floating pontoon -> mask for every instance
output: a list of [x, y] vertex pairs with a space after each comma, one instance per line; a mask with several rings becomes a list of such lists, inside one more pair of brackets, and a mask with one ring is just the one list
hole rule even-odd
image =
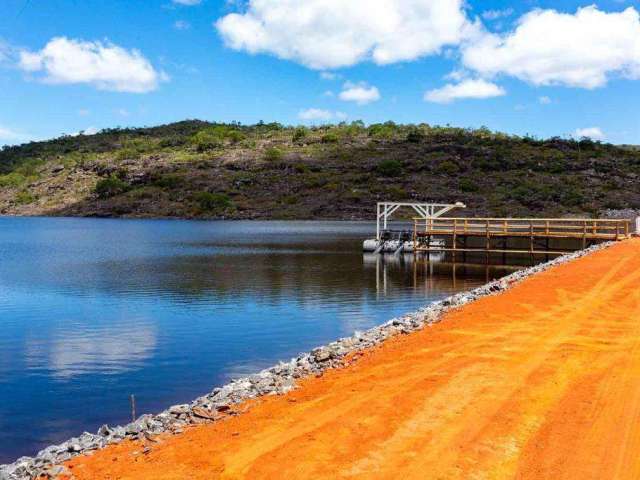
[[[418, 218], [425, 220], [437, 218], [456, 208], [467, 208], [461, 201], [454, 204], [420, 203], [400, 202], [378, 202], [377, 209], [376, 239], [368, 239], [363, 242], [363, 248], [364, 252], [383, 253], [389, 252], [397, 254], [404, 252], [413, 252], [415, 248], [414, 241], [414, 234], [413, 230], [394, 230], [388, 228], [388, 220], [398, 209], [407, 207], [412, 209], [418, 213]], [[444, 246], [444, 240], [436, 237], [430, 239], [430, 245], [437, 246]]]

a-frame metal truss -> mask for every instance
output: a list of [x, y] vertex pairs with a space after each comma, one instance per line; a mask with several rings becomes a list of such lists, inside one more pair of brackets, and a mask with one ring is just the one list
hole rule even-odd
[[466, 205], [460, 202], [453, 204], [423, 203], [399, 202], [377, 202], [377, 218], [376, 239], [380, 241], [380, 236], [382, 231], [387, 229], [387, 222], [389, 217], [401, 207], [409, 207], [414, 209], [418, 214], [420, 219], [437, 218], [455, 208], [466, 208]]

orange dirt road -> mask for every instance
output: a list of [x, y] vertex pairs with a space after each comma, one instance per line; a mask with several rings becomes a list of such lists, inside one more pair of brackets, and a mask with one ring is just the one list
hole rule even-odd
[[448, 314], [441, 323], [410, 335], [397, 337], [368, 352], [349, 367], [304, 381], [300, 389], [281, 397], [271, 397], [251, 403], [246, 413], [214, 424], [198, 426], [151, 446], [145, 455], [140, 444], [127, 443], [105, 449], [92, 456], [77, 458], [68, 464], [78, 479], [403, 479], [640, 479], [640, 241], [635, 238], [529, 278], [503, 294], [487, 297]]

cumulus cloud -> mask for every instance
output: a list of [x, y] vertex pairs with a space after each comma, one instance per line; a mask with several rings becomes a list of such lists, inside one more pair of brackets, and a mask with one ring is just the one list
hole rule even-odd
[[149, 61], [137, 50], [128, 50], [108, 42], [94, 42], [59, 37], [51, 39], [41, 51], [21, 50], [19, 57], [19, 67], [25, 71], [40, 75], [42, 81], [53, 84], [90, 84], [101, 90], [138, 93], [145, 93], [156, 89], [160, 82], [167, 79], [164, 73], [156, 71]]
[[191, 28], [191, 24], [187, 21], [183, 20], [176, 20], [174, 24], [174, 28], [178, 30], [187, 30]]
[[604, 140], [606, 137], [600, 127], [588, 127], [586, 128], [579, 128], [574, 131], [573, 136], [578, 139], [583, 138], [589, 138], [593, 140]]
[[560, 13], [554, 10], [533, 10], [519, 19], [514, 30], [503, 35], [487, 33], [463, 48], [462, 57], [464, 65], [484, 76], [506, 74], [537, 85], [561, 85], [591, 89], [605, 85], [612, 73], [631, 78], [640, 78], [640, 16], [632, 6], [620, 12], [607, 13], [594, 6], [577, 9], [575, 14]]
[[9, 57], [9, 47], [0, 40], [0, 63], [7, 61]]
[[283, 59], [291, 60], [315, 69], [329, 69], [350, 66], [362, 61], [369, 60], [381, 65], [416, 59], [420, 57], [439, 53], [443, 47], [457, 45], [475, 27], [467, 19], [464, 9], [464, 0], [331, 0], [249, 0], [243, 12], [228, 14], [217, 21], [215, 25], [227, 46], [233, 49], [246, 51], [252, 54], [268, 53]]
[[488, 10], [483, 12], [482, 15], [483, 18], [490, 21], [495, 20], [506, 17], [511, 16], [514, 12], [513, 8], [507, 8], [502, 10]]
[[540, 96], [538, 99], [539, 103], [544, 105], [551, 104], [552, 102], [551, 98], [547, 96]]
[[506, 95], [505, 89], [495, 84], [482, 79], [468, 79], [455, 84], [448, 84], [440, 88], [427, 91], [424, 96], [425, 101], [437, 103], [450, 103], [459, 99], [482, 99]]
[[343, 87], [343, 90], [339, 93], [339, 98], [344, 101], [356, 102], [359, 105], [365, 105], [379, 100], [381, 96], [377, 87], [369, 85], [363, 82], [355, 84], [356, 83], [346, 82]]
[[81, 135], [83, 135], [88, 136], [97, 134], [100, 130], [96, 127], [90, 126], [83, 130], [71, 133], [70, 136], [75, 137]]
[[310, 122], [328, 122], [332, 120], [343, 120], [347, 118], [346, 114], [338, 111], [334, 112], [332, 111], [314, 108], [308, 108], [310, 109], [301, 110], [298, 115], [299, 119]]
[[326, 71], [322, 71], [321, 73], [320, 71], [320, 78], [323, 80], [335, 80], [341, 77], [340, 76], [340, 75], [333, 72]]
[[27, 136], [11, 129], [0, 125], [0, 142], [6, 143], [7, 142], [12, 143], [21, 141], [26, 140]]

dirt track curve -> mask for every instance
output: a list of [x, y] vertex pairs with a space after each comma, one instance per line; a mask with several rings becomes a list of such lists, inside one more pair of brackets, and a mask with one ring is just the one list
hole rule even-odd
[[252, 404], [246, 413], [212, 425], [198, 426], [153, 445], [145, 455], [140, 444], [125, 443], [69, 462], [77, 479], [403, 479], [640, 479], [640, 240], [629, 240], [527, 279], [502, 295], [487, 297], [446, 315], [441, 323], [414, 334], [393, 339], [368, 352], [350, 367], [304, 381], [301, 388], [283, 397], [270, 397]]

